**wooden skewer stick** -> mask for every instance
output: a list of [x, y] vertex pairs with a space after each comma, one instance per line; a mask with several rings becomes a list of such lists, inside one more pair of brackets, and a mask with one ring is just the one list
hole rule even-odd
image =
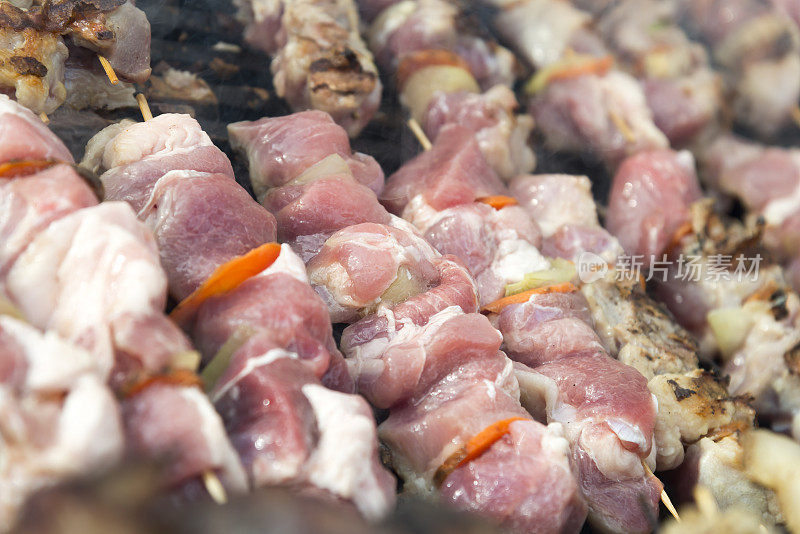
[[408, 125], [411, 130], [425, 151], [432, 149], [432, 144], [424, 132], [422, 128], [418, 122], [414, 118], [408, 119]]
[[622, 134], [629, 143], [632, 143], [636, 141], [636, 136], [631, 128], [628, 124], [623, 117], [613, 110], [609, 110], [608, 113], [609, 117], [617, 128]]
[[47, 124], [50, 122], [49, 117], [43, 112], [39, 114], [39, 118], [41, 119], [43, 123]]
[[203, 482], [209, 494], [216, 503], [221, 505], [227, 503], [227, 493], [219, 478], [215, 472], [211, 471], [207, 471], [202, 474]]
[[[670, 513], [675, 519], [679, 523], [681, 523], [681, 519], [678, 513], [671, 500], [664, 489], [662, 489], [661, 494], [661, 500], [662, 502]], [[652, 471], [644, 460], [642, 460], [642, 465], [648, 475], [655, 476]]]
[[800, 106], [796, 105], [794, 106], [793, 106], [790, 112], [792, 118], [798, 127], [799, 125], [800, 127]]
[[136, 95], [136, 99], [141, 111], [144, 121], [147, 121], [153, 118], [153, 116], [148, 103], [143, 93], [139, 93]]
[[102, 55], [97, 55], [103, 68], [112, 85], [116, 85], [120, 82], [116, 74], [109, 61]]

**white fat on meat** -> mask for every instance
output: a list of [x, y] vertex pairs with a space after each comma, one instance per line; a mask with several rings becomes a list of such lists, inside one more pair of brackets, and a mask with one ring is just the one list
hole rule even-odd
[[450, 306], [432, 315], [425, 325], [417, 326], [409, 318], [396, 323], [393, 312], [387, 309], [381, 309], [377, 312], [389, 319], [388, 338], [378, 337], [366, 343], [356, 346], [348, 357], [349, 361], [355, 360], [357, 367], [361, 370], [363, 365], [378, 366], [367, 362], [378, 361], [390, 347], [413, 341], [420, 346], [423, 346], [433, 338], [441, 327], [452, 318], [465, 314], [459, 306]]
[[[496, 232], [495, 239], [497, 244], [494, 257], [488, 270], [505, 285], [520, 281], [528, 273], [549, 268], [550, 263], [528, 240], [518, 234], [514, 228], [502, 223], [502, 214], [495, 209], [491, 214], [492, 219], [490, 224], [500, 230]], [[423, 234], [431, 227], [449, 214], [447, 209], [438, 211], [429, 205], [421, 194], [412, 198], [403, 211], [403, 218], [418, 229]], [[476, 224], [484, 224], [486, 220], [476, 217], [467, 220]]]
[[12, 335], [14, 339], [26, 353], [27, 367], [25, 386], [28, 390], [44, 392], [60, 389], [68, 389], [78, 377], [91, 372], [96, 372], [101, 378], [105, 378], [101, 371], [95, 367], [95, 359], [85, 351], [66, 343], [53, 332], [47, 332], [43, 334], [28, 324], [7, 316], [0, 316], [0, 329]]
[[520, 238], [515, 235], [501, 236], [498, 245], [497, 252], [490, 269], [506, 284], [518, 282], [524, 278], [525, 274], [550, 268], [550, 262], [531, 244], [526, 240]]
[[[115, 136], [104, 148], [102, 159], [102, 165], [105, 169], [109, 169], [143, 160], [161, 158], [168, 154], [189, 153], [202, 146], [213, 146], [212, 141], [196, 120], [187, 115], [179, 114], [162, 114], [146, 122], [130, 124], [119, 131], [120, 135]], [[158, 135], [153, 134], [158, 131]]]
[[204, 441], [208, 450], [211, 464], [219, 470], [220, 477], [226, 488], [235, 492], [245, 492], [248, 488], [247, 476], [237, 453], [229, 441], [221, 417], [214, 409], [207, 396], [197, 388], [181, 388], [180, 395], [195, 406], [200, 416], [201, 422], [201, 431], [204, 437]]
[[[394, 264], [398, 266], [418, 264], [422, 260], [432, 261], [438, 257], [438, 253], [414, 231], [411, 235], [415, 238], [413, 244], [405, 245], [401, 244], [394, 235], [378, 234], [371, 232], [357, 232], [349, 230], [345, 233], [335, 234], [327, 241], [325, 246], [335, 247], [341, 242], [347, 243], [352, 247], [356, 246], [390, 254], [393, 258]], [[350, 275], [343, 264], [337, 261], [333, 261], [323, 267], [315, 269], [310, 274], [311, 283], [324, 289], [332, 298], [334, 303], [343, 309], [368, 307], [380, 304], [380, 296], [368, 302], [359, 301], [349, 292], [350, 282]], [[394, 220], [392, 226], [401, 228], [403, 227]], [[392, 284], [397, 278], [397, 272], [391, 282]], [[328, 302], [330, 309], [332, 303]]]
[[123, 455], [124, 443], [121, 419], [116, 399], [105, 383], [105, 375], [94, 366], [90, 355], [50, 333], [43, 334], [26, 323], [4, 316], [0, 318], [0, 330], [14, 342], [27, 366], [21, 387], [0, 383], [0, 434], [10, 439], [0, 440], [0, 531], [12, 526], [17, 509], [32, 492], [64, 479], [106, 469], [119, 461]]
[[774, 199], [765, 206], [762, 211], [765, 220], [768, 225], [779, 226], [790, 216], [800, 211], [800, 181], [792, 193], [783, 197]]
[[508, 0], [494, 0], [490, 2], [503, 10], [496, 18], [496, 26], [503, 36], [508, 39], [526, 60], [534, 67], [540, 68], [559, 61], [564, 55], [574, 33], [591, 22], [590, 15], [571, 6], [569, 2], [553, 0], [529, 0], [521, 2]]
[[301, 282], [308, 284], [309, 281], [305, 266], [301, 258], [291, 249], [290, 245], [285, 243], [281, 245], [281, 251], [274, 263], [257, 275], [265, 277], [273, 274], [282, 273], [289, 275]]
[[413, 197], [408, 203], [404, 209], [402, 215], [402, 219], [407, 221], [421, 233], [424, 234], [428, 229], [439, 221], [446, 214], [446, 210], [438, 211], [429, 205], [422, 194]]
[[37, 236], [15, 262], [7, 277], [7, 292], [33, 326], [56, 331], [61, 336], [87, 348], [97, 357], [105, 372], [110, 370], [114, 362], [113, 334], [109, 326], [117, 317], [147, 315], [161, 311], [165, 302], [167, 282], [152, 235], [138, 220], [128, 204], [120, 202], [108, 202], [75, 212], [55, 222]]
[[378, 520], [387, 514], [394, 505], [394, 484], [389, 474], [380, 468], [377, 453], [377, 433], [372, 413], [361, 397], [333, 391], [316, 384], [307, 384], [302, 387], [303, 393], [309, 401], [314, 411], [320, 435], [318, 444], [306, 466], [306, 476], [311, 483], [336, 495], [353, 502], [362, 514], [369, 520]]

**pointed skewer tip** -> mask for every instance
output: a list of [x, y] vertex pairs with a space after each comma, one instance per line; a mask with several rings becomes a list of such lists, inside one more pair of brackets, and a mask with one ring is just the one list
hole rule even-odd
[[411, 130], [425, 151], [432, 149], [432, 144], [419, 123], [414, 118], [408, 119], [408, 125]]
[[120, 82], [113, 68], [107, 58], [101, 55], [98, 55], [99, 60], [109, 80], [112, 85], [116, 85]]
[[216, 503], [220, 505], [227, 503], [227, 493], [219, 478], [215, 472], [211, 471], [205, 471], [202, 475], [202, 479], [205, 487], [209, 494]]
[[[681, 523], [681, 519], [676, 509], [668, 495], [664, 489], [662, 488], [660, 497], [663, 504], [678, 523]], [[653, 472], [644, 460], [642, 460], [642, 465], [646, 473], [649, 475], [655, 476]]]
[[146, 98], [141, 92], [136, 95], [136, 99], [142, 114], [144, 121], [147, 121], [153, 118], [153, 116]]

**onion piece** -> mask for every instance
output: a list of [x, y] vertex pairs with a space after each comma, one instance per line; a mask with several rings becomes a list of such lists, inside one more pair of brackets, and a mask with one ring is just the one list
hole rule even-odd
[[509, 296], [540, 287], [568, 282], [572, 280], [577, 276], [577, 271], [573, 262], [560, 258], [551, 259], [551, 268], [526, 274], [523, 279], [519, 282], [508, 284], [505, 289], [505, 295]]
[[302, 185], [331, 175], [346, 174], [352, 176], [352, 172], [346, 161], [339, 155], [334, 153], [327, 156], [308, 168], [295, 178], [286, 184], [289, 185]]
[[791, 532], [800, 532], [800, 464], [800, 444], [785, 436], [766, 430], [754, 430], [743, 434], [742, 443], [744, 451], [744, 462], [745, 473], [754, 481], [775, 491], [779, 503], [788, 527]]
[[13, 318], [18, 320], [25, 321], [25, 317], [16, 305], [7, 298], [0, 295], [0, 315], [7, 315]]
[[431, 99], [439, 92], [449, 93], [463, 91], [478, 93], [480, 89], [475, 79], [469, 71], [460, 66], [446, 65], [434, 65], [419, 69], [409, 76], [405, 83], [401, 96], [402, 104], [408, 107], [412, 117], [420, 123], [424, 124], [424, 117]]
[[732, 308], [721, 308], [710, 311], [707, 315], [707, 321], [716, 340], [721, 354], [726, 361], [743, 344], [753, 324], [754, 320], [752, 312], [742, 307], [734, 307]]
[[365, 309], [363, 314], [368, 315], [374, 313], [378, 306], [382, 305], [390, 308], [397, 304], [401, 303], [425, 291], [426, 287], [418, 279], [414, 277], [406, 267], [402, 266], [398, 268], [397, 274], [395, 279], [383, 293], [376, 304]]

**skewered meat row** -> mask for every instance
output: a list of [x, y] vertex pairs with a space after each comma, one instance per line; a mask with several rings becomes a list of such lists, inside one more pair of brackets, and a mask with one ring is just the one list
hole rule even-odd
[[[660, 469], [676, 469], [683, 477], [672, 476], [673, 497], [690, 498], [695, 484], [700, 483], [711, 488], [721, 507], [745, 506], [768, 524], [780, 522], [781, 516], [773, 495], [748, 479], [734, 459], [742, 455], [738, 431], [752, 426], [753, 412], [744, 398], [731, 397], [724, 380], [711, 373], [698, 369], [697, 348], [689, 334], [675, 323], [662, 307], [651, 301], [642, 290], [637, 279], [613, 281], [599, 278], [581, 286], [602, 342], [618, 359], [635, 367], [648, 379], [648, 387], [658, 400], [659, 413], [656, 425], [657, 463]], [[568, 227], [570, 232], [554, 230], [544, 239], [592, 244], [596, 238], [566, 237], [608, 235], [598, 224], [596, 217], [587, 219], [586, 213], [595, 213], [588, 181], [585, 177], [561, 175], [520, 176], [509, 186], [525, 207], [543, 227]], [[671, 161], [662, 153], [654, 153], [658, 168], [673, 182], [679, 181], [671, 172], [681, 164], [681, 158]], [[558, 211], [544, 208], [555, 195], [571, 198], [575, 209]], [[571, 258], [580, 264], [582, 257], [574, 245], [557, 247], [572, 253], [561, 257]], [[641, 206], [640, 213], [658, 214], [653, 205]], [[642, 234], [651, 233], [646, 225], [640, 225]], [[665, 210], [675, 207], [662, 199]]]
[[626, 156], [645, 149], [667, 147], [668, 140], [655, 124], [645, 92], [632, 76], [614, 68], [606, 47], [590, 27], [591, 17], [561, 0], [526, 0], [522, 2], [489, 1], [500, 10], [494, 21], [495, 27], [514, 50], [538, 71], [526, 86], [526, 91], [532, 95], [528, 105], [547, 146], [553, 150], [588, 154], [613, 168]]
[[[643, 338], [641, 334], [637, 335], [636, 327], [645, 324], [648, 320], [659, 326], [666, 326], [678, 331], [675, 338], [682, 339], [687, 339], [688, 335], [685, 331], [681, 332], [662, 311], [643, 295], [639, 295], [639, 301], [644, 302], [654, 311], [644, 319], [630, 321], [625, 325], [628, 329], [622, 329], [624, 333], [619, 340], [610, 335], [609, 345], [617, 349], [624, 349], [621, 353], [624, 358], [629, 358], [632, 364], [642, 366], [642, 371], [650, 378], [654, 378], [653, 374], [679, 373], [675, 376], [669, 375], [660, 377], [653, 382], [653, 390], [668, 400], [675, 401], [675, 393], [668, 385], [670, 380], [676, 383], [676, 378], [682, 383], [690, 382], [705, 385], [704, 399], [712, 403], [723, 405], [733, 413], [730, 418], [726, 417], [716, 421], [705, 421], [696, 406], [684, 410], [690, 415], [695, 415], [693, 422], [699, 426], [699, 430], [680, 428], [679, 418], [670, 420], [670, 412], [666, 409], [660, 421], [661, 425], [660, 432], [664, 443], [660, 443], [659, 460], [665, 468], [674, 467], [683, 459], [683, 443], [690, 443], [714, 428], [728, 424], [731, 420], [740, 417], [745, 419], [752, 418], [752, 412], [747, 408], [728, 401], [724, 385], [720, 384], [714, 377], [703, 373], [697, 369], [697, 360], [690, 342], [686, 342], [689, 346], [672, 343], [666, 348], [659, 349], [654, 347], [660, 340], [647, 339], [644, 344], [636, 342], [638, 338]], [[408, 199], [415, 195], [408, 193], [408, 181], [413, 182], [417, 176], [425, 176], [429, 181], [432, 174], [423, 164], [409, 169], [406, 175], [399, 179], [399, 188], [393, 188], [392, 182], [396, 177], [390, 178], [389, 186], [382, 196], [386, 198], [389, 204], [398, 203], [398, 197], [402, 199], [399, 207], [393, 208], [416, 223], [422, 225], [421, 230], [425, 231], [431, 222], [433, 212], [424, 200], [414, 199], [419, 201], [416, 206], [412, 206]], [[580, 245], [582, 240], [599, 251], [615, 257], [613, 239], [600, 229], [594, 233], [578, 227], [568, 227], [563, 229], [559, 228], [563, 233], [555, 238], [552, 243], [562, 242], [567, 245], [565, 253], [571, 249], [575, 252], [582, 252]], [[608, 310], [600, 308], [602, 312], [618, 312], [622, 310], [636, 309], [636, 306], [626, 306], [617, 301], [608, 302], [608, 298], [621, 300], [631, 294], [624, 295], [621, 289], [610, 285], [603, 296], [607, 300], [599, 299], [599, 305], [612, 309]], [[633, 523], [637, 519], [624, 516], [625, 510], [613, 510], [613, 503], [605, 511], [602, 506], [610, 504], [597, 501], [594, 512], [596, 521], [600, 517], [599, 521], [607, 520], [610, 515], [612, 521], [620, 517], [613, 517], [615, 511]], [[476, 247], [464, 246], [461, 250], [468, 250], [473, 258], [485, 240], [479, 238], [476, 242], [482, 244]], [[448, 219], [446, 225], [451, 236], [457, 234], [458, 224]], [[654, 359], [652, 353], [656, 354], [658, 363], [655, 369], [648, 368], [646, 361]], [[435, 192], [452, 190], [454, 187], [434, 187]], [[442, 244], [436, 241], [437, 237], [433, 239], [438, 248], [447, 247], [449, 242]], [[639, 528], [647, 528], [646, 519], [642, 522], [640, 516]], [[448, 157], [440, 159], [446, 161], [455, 159], [448, 150]], [[454, 135], [452, 131], [441, 137], [452, 139]], [[472, 198], [476, 198], [478, 194], [487, 195], [486, 191], [479, 190]], [[598, 312], [599, 320], [609, 320]], [[512, 340], [521, 338], [510, 332]], [[564, 348], [566, 354], [574, 347]], [[531, 350], [531, 345], [523, 345], [526, 349]], [[674, 362], [677, 357], [677, 363], [672, 365], [667, 362]], [[472, 224], [473, 233], [477, 225]], [[685, 411], [678, 407], [677, 412]], [[681, 362], [681, 355], [686, 360]], [[676, 355], [671, 352], [674, 347]], [[507, 339], [506, 344], [508, 349], [509, 342]], [[534, 351], [538, 348], [534, 343]], [[570, 325], [574, 330], [576, 325]], [[602, 518], [604, 513], [609, 514]], [[470, 265], [474, 270], [476, 266]], [[692, 414], [693, 409], [697, 415]], [[700, 401], [698, 405], [704, 404]], [[617, 254], [619, 249], [617, 244]], [[659, 364], [662, 368], [658, 369]]]
[[[119, 407], [125, 438], [126, 453], [156, 459], [172, 457], [168, 483], [187, 491], [205, 473], [215, 472], [232, 492], [246, 488], [244, 471], [208, 398], [191, 385], [193, 375], [182, 362], [191, 348], [184, 335], [162, 312], [166, 297], [166, 278], [160, 267], [154, 241], [125, 203], [97, 204], [94, 191], [75, 171], [67, 148], [32, 113], [2, 95], [0, 102], [4, 173], [0, 191], [3, 254], [0, 272], [0, 293], [28, 323], [46, 332], [44, 345], [35, 346], [35, 336], [30, 336], [33, 352], [19, 352], [13, 363], [28, 354], [44, 359], [53, 356], [41, 351], [57, 349], [55, 335], [74, 346], [76, 369], [71, 377], [68, 363], [53, 367], [53, 377], [63, 392], [83, 391], [81, 374], [97, 377], [97, 387], [85, 391], [92, 398], [74, 402], [96, 404], [98, 410], [65, 420], [62, 432], [82, 432], [78, 424], [87, 424], [86, 431], [92, 433], [91, 423], [114, 430], [107, 408], [105, 382], [124, 400]], [[22, 486], [40, 483], [39, 475], [20, 464], [14, 480]], [[90, 433], [85, 437], [88, 447], [73, 454], [87, 454], [87, 460], [97, 457]], [[178, 420], [193, 432], [177, 432], [174, 420]], [[35, 401], [37, 391], [17, 390]], [[4, 353], [4, 359], [14, 356], [13, 344]], [[74, 473], [68, 465], [60, 472], [65, 475]], [[90, 358], [88, 368], [81, 372], [86, 357]], [[94, 413], [98, 419], [81, 419]], [[62, 402], [51, 402], [54, 411]]]
[[[38, 113], [51, 113], [68, 98], [79, 107], [85, 106], [87, 97], [73, 99], [67, 90], [97, 93], [96, 97], [88, 100], [98, 107], [115, 107], [121, 103], [130, 104], [129, 86], [117, 88], [104, 79], [94, 53], [105, 57], [118, 76], [124, 81], [142, 83], [150, 76], [150, 26], [144, 13], [128, 1], [86, 2], [79, 0], [70, 0], [62, 2], [35, 2], [24, 9], [7, 0], [0, 3], [0, 38], [5, 44], [3, 52], [3, 65], [0, 69], [0, 86], [22, 104]], [[74, 78], [92, 80], [89, 86], [76, 87]], [[87, 50], [93, 53], [92, 62], [88, 63], [81, 59]], [[73, 55], [79, 59], [67, 62]]]
[[[669, 2], [650, 1], [642, 2], [624, 0], [615, 2], [601, 11], [594, 11], [596, 34], [615, 55], [618, 66], [640, 80], [655, 123], [675, 147], [695, 146], [705, 141], [717, 132], [723, 117], [723, 85], [721, 76], [710, 68], [707, 52], [702, 45], [689, 39], [676, 20], [675, 5]], [[580, 5], [584, 4], [577, 0], [573, 4]]]
[[272, 56], [271, 70], [277, 94], [286, 100], [295, 111], [313, 109], [326, 112], [354, 138], [371, 119], [379, 106], [382, 88], [372, 56], [359, 35], [359, 18], [353, 0], [238, 0], [239, 17], [246, 24], [245, 41]]
[[[456, 6], [441, 0], [402, 1], [389, 7], [371, 24], [369, 44], [380, 64], [391, 73], [397, 71], [397, 88], [403, 103], [411, 109], [411, 114], [421, 125], [430, 138], [435, 138], [440, 130], [449, 124], [462, 124], [475, 131], [481, 149], [490, 165], [506, 181], [519, 173], [532, 171], [536, 158], [526, 143], [534, 124], [530, 116], [515, 113], [519, 104], [509, 88], [514, 81], [513, 61], [510, 52], [479, 36], [466, 34], [457, 31], [461, 14]], [[444, 86], [448, 91], [439, 91]]]
[[[630, 254], [654, 253], [657, 259], [666, 254], [671, 260], [664, 278], [656, 282], [656, 291], [682, 324], [701, 338], [701, 350], [709, 357], [721, 351], [726, 364], [724, 370], [730, 377], [730, 395], [752, 396], [758, 417], [779, 429], [790, 428], [797, 412], [796, 397], [800, 387], [791, 366], [792, 347], [799, 341], [797, 323], [797, 296], [787, 288], [780, 267], [763, 265], [751, 276], [735, 275], [736, 265], [753, 266], [749, 259], [756, 256], [758, 235], [738, 224], [725, 223], [712, 213], [710, 200], [701, 200], [692, 159], [685, 153], [662, 151], [636, 155], [623, 162], [614, 179], [608, 213], [609, 229], [618, 235]], [[745, 498], [739, 503], [773, 521], [780, 521], [774, 499], [737, 472], [735, 459], [743, 454], [738, 431], [705, 437], [686, 451], [689, 462], [679, 471], [687, 478], [709, 486], [723, 504], [729, 503], [728, 488], [731, 484], [746, 486]], [[672, 239], [644, 238], [636, 235], [656, 234], [653, 229], [663, 226], [676, 229]], [[693, 263], [697, 273], [687, 277], [687, 260]], [[732, 420], [732, 430], [742, 429], [741, 421]], [[729, 266], [719, 263], [719, 257], [731, 259]]]
[[639, 35], [649, 40], [648, 35], [669, 34], [681, 41], [686, 40], [675, 26], [680, 24], [692, 38], [704, 43], [734, 97], [732, 109], [736, 119], [761, 136], [771, 137], [779, 133], [790, 123], [800, 95], [800, 36], [796, 25], [786, 13], [794, 10], [790, 2], [762, 2], [758, 0], [711, 0], [699, 2], [678, 0], [648, 7], [656, 7], [662, 19], [654, 27], [647, 25], [645, 21], [654, 11], [634, 2], [615, 2], [588, 0], [575, 0], [575, 4], [601, 18], [614, 18], [621, 13], [638, 27]]
[[186, 303], [203, 290], [206, 281], [229, 263], [266, 247], [274, 256], [231, 290], [197, 302], [192, 309], [179, 304], [177, 317], [183, 322], [211, 368], [211, 395], [254, 486], [284, 484], [352, 502], [367, 518], [377, 519], [386, 514], [394, 503], [394, 481], [378, 462], [375, 424], [368, 406], [358, 397], [350, 394], [354, 384], [334, 343], [326, 309], [309, 285], [302, 262], [288, 247], [269, 244], [275, 240], [275, 218], [258, 204], [235, 182], [228, 158], [214, 146], [196, 121], [185, 115], [165, 114], [143, 123], [118, 123], [98, 133], [89, 144], [83, 163], [100, 169], [108, 198], [126, 200], [155, 234], [174, 298]]
[[[563, 423], [581, 488], [592, 522], [609, 530], [649, 531], [650, 517], [657, 515], [661, 484], [643, 469], [642, 460], [654, 462], [656, 449], [652, 444], [657, 408], [644, 379], [635, 369], [610, 358], [595, 333], [584, 297], [570, 292], [540, 295], [544, 300], [538, 303], [536, 295], [498, 310], [490, 305], [495, 326], [501, 330], [506, 352], [514, 360], [526, 408], [541, 420]], [[430, 150], [414, 158], [388, 179], [383, 198], [390, 210], [413, 222], [438, 250], [459, 254], [476, 276], [482, 301], [502, 295], [507, 284], [522, 280], [527, 270], [542, 271], [551, 266], [535, 247], [542, 238], [537, 232], [534, 240], [516, 229], [522, 224], [537, 228], [521, 206], [492, 207], [475, 200], [508, 193], [488, 166], [464, 165], [465, 154], [470, 154], [472, 163], [482, 157], [470, 133], [455, 127], [443, 130]], [[614, 389], [624, 381], [626, 394]], [[491, 261], [496, 249], [502, 261]], [[515, 251], [503, 258], [502, 250]], [[480, 283], [491, 276], [491, 284]]]
[[[351, 190], [360, 195], [364, 187], [350, 175], [328, 126], [330, 119], [304, 113], [229, 126], [233, 144], [248, 154], [255, 184], [262, 183], [265, 168], [273, 177], [296, 178], [265, 193], [265, 204], [289, 188], [298, 205], [314, 213], [302, 227], [278, 211], [278, 230], [294, 236], [295, 246], [309, 258], [307, 266], [311, 281], [327, 303], [333, 320], [353, 323], [344, 330], [341, 345], [359, 390], [376, 408], [389, 409], [389, 416], [379, 427], [380, 436], [391, 452], [392, 464], [404, 480], [404, 491], [438, 498], [460, 508], [477, 512], [516, 530], [525, 531], [535, 528], [545, 532], [577, 531], [585, 516], [585, 507], [570, 469], [567, 443], [558, 424], [547, 427], [533, 421], [520, 404], [518, 387], [511, 363], [499, 349], [501, 337], [477, 311], [476, 285], [464, 267], [451, 257], [441, 256], [405, 222], [386, 213], [372, 194], [374, 221], [362, 221], [328, 217], [332, 205], [348, 205]], [[278, 147], [289, 147], [298, 153], [327, 146], [330, 154], [314, 166], [312, 160], [298, 166], [296, 157], [279, 157]], [[325, 197], [314, 194], [315, 185], [338, 182], [339, 189]], [[304, 230], [321, 246], [310, 252], [302, 238]], [[338, 166], [330, 164], [332, 158], [342, 160]]]

